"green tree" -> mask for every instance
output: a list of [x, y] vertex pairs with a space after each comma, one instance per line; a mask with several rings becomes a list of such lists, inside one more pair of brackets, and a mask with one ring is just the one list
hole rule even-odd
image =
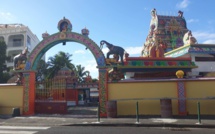
[[98, 82], [98, 79], [94, 78], [92, 80], [93, 84], [94, 83]]
[[76, 71], [78, 75], [78, 78], [79, 82], [83, 82], [85, 80], [83, 79], [86, 75], [87, 76], [91, 73], [89, 71], [85, 71], [85, 67], [80, 66], [82, 65], [77, 65], [76, 67]]
[[5, 77], [4, 71], [7, 70], [6, 67], [5, 62], [7, 58], [6, 53], [6, 51], [7, 47], [5, 42], [4, 41], [0, 41], [0, 83], [5, 83], [6, 81], [4, 75]]
[[42, 81], [46, 78], [45, 77], [44, 75], [46, 74], [47, 65], [45, 61], [41, 59], [38, 64], [37, 67], [36, 81]]
[[69, 69], [74, 70], [75, 68], [73, 64], [71, 62], [72, 60], [70, 59], [72, 55], [68, 53], [65, 53], [61, 51], [53, 57], [49, 57], [47, 64], [47, 69], [46, 74], [45, 74], [47, 79], [52, 78], [56, 75], [54, 74], [57, 74], [58, 71], [65, 66], [67, 66]]

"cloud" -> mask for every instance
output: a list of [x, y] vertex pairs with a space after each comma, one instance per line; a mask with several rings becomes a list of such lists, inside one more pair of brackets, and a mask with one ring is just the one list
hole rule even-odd
[[77, 50], [73, 53], [78, 54], [85, 54], [87, 52], [83, 50]]
[[5, 22], [9, 21], [13, 21], [15, 18], [16, 17], [9, 12], [4, 12], [0, 11], [0, 20], [3, 21], [7, 21]]
[[85, 70], [87, 70], [91, 72], [92, 73], [96, 73], [94, 72], [98, 73], [98, 68], [96, 68], [97, 66], [96, 62], [93, 64], [89, 64], [85, 66]]
[[90, 76], [91, 74], [92, 78], [98, 78], [98, 70], [96, 60], [89, 60], [85, 62], [87, 63], [81, 66], [84, 66], [86, 71], [90, 71]]
[[214, 20], [210, 20], [206, 22], [209, 24], [213, 24], [215, 21]]
[[90, 60], [87, 60], [86, 63], [89, 64], [96, 64], [96, 60], [94, 59]]
[[140, 55], [142, 48], [143, 47], [129, 47], [125, 48], [126, 52], [130, 54], [128, 55], [134, 55], [139, 54]]
[[179, 8], [183, 8], [181, 9], [187, 8], [190, 3], [190, 1], [188, 0], [183, 0], [183, 1], [179, 3], [178, 2], [176, 6]]
[[203, 32], [199, 31], [195, 32], [192, 32], [193, 36], [198, 39], [204, 40], [209, 39], [214, 39], [215, 37], [215, 33], [204, 32], [203, 30]]
[[202, 41], [200, 42], [199, 43], [203, 42], [201, 43], [205, 44], [215, 44], [215, 33], [213, 33], [202, 31], [198, 31], [196, 32], [192, 32], [193, 36], [198, 40], [196, 41]]
[[146, 7], [144, 7], [144, 10], [148, 10], [148, 8]]
[[211, 39], [204, 41], [203, 44], [215, 44], [215, 40], [214, 39]]
[[199, 20], [197, 19], [191, 19], [187, 20], [188, 23], [199, 22]]
[[[139, 54], [140, 55], [142, 48], [143, 47], [128, 47], [124, 48], [126, 52], [130, 54], [131, 55], [135, 55]], [[109, 50], [108, 48], [105, 48], [102, 50], [105, 56], [106, 56], [106, 55]]]
[[108, 48], [103, 48], [102, 51], [104, 54], [105, 56], [109, 50]]
[[[81, 61], [78, 63], [75, 64], [80, 64], [85, 67], [85, 70], [90, 71], [90, 75], [94, 78], [98, 78], [98, 71], [97, 64], [95, 59], [91, 59], [93, 60], [84, 60], [87, 62], [81, 62]], [[142, 48], [143, 47], [127, 47], [126, 46], [125, 51], [129, 53], [130, 56], [140, 55]], [[105, 58], [106, 56], [106, 55], [109, 50], [108, 48], [103, 48], [102, 50], [104, 54]], [[112, 58], [112, 56], [109, 57]]]

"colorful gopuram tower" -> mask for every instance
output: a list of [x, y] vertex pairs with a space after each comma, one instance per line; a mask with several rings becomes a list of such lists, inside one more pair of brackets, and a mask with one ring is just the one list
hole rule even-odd
[[183, 12], [181, 11], [178, 12], [178, 16], [171, 16], [157, 15], [156, 9], [152, 9], [151, 12], [151, 16], [150, 27], [148, 35], [146, 38], [146, 40], [143, 46], [143, 49], [141, 53], [141, 56], [146, 57], [163, 57], [163, 53], [170, 51], [176, 48], [180, 47], [184, 45], [183, 40], [184, 34], [187, 33], [188, 30], [186, 25], [186, 21], [184, 17], [183, 16]]

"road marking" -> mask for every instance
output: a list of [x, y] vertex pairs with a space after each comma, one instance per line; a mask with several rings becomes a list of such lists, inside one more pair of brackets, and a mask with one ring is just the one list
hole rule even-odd
[[150, 119], [154, 122], [158, 122], [169, 123], [173, 123], [178, 121], [175, 119], [169, 119], [165, 118], [167, 119], [163, 118], [165, 119], [155, 118]]
[[39, 131], [10, 131], [4, 130], [0, 130], [0, 134], [34, 134], [38, 132]]
[[0, 134], [34, 134], [38, 132], [40, 130], [45, 130], [51, 127], [34, 127], [28, 126], [30, 127], [26, 126], [0, 126]]
[[29, 129], [34, 130], [34, 129], [38, 130], [36, 129], [43, 130], [50, 128], [51, 127], [34, 127], [28, 126], [30, 127], [24, 126], [0, 126], [0, 129]]

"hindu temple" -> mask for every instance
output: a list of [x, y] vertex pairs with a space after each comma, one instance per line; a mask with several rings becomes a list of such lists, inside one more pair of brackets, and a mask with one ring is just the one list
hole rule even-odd
[[[7, 105], [20, 106], [22, 115], [31, 115], [37, 113], [67, 113], [67, 105], [75, 106], [84, 104], [83, 97], [85, 93], [87, 99], [87, 89], [94, 87], [99, 89], [99, 100], [98, 105], [99, 115], [103, 117], [111, 117], [136, 115], [136, 104], [139, 104], [139, 114], [144, 115], [161, 115], [161, 117], [196, 115], [196, 102], [201, 103], [201, 113], [205, 115], [214, 115], [215, 111], [214, 105], [215, 94], [214, 87], [215, 79], [214, 75], [215, 69], [214, 64], [215, 44], [199, 44], [196, 38], [192, 35], [192, 31], [187, 28], [186, 20], [182, 11], [178, 11], [178, 16], [170, 16], [158, 15], [156, 9], [152, 9], [150, 13], [151, 19], [149, 23], [149, 27], [148, 34], [144, 41], [140, 56], [136, 57], [132, 57], [122, 47], [114, 45], [104, 40], [100, 40], [100, 48], [89, 36], [89, 30], [85, 28], [81, 30], [81, 33], [73, 32], [71, 23], [68, 19], [64, 18], [58, 22], [58, 32], [53, 34], [43, 33], [43, 39], [29, 55], [22, 69], [16, 72], [22, 73], [22, 84], [18, 85], [10, 85], [2, 89], [10, 97], [0, 96], [0, 101]], [[65, 42], [76, 42], [85, 46], [87, 50], [91, 51], [96, 61], [99, 74], [99, 79], [98, 83], [93, 83], [89, 74], [85, 79], [85, 83], [78, 83], [75, 73], [68, 69], [65, 65], [54, 78], [44, 83], [35, 83], [35, 74], [38, 62], [44, 54], [48, 50], [56, 44], [70, 45]], [[104, 43], [109, 50], [106, 57], [102, 51]], [[7, 100], [18, 96], [16, 103]], [[9, 109], [3, 108], [6, 114]], [[15, 91], [17, 96], [13, 96]], [[109, 57], [113, 54], [113, 58]]]

